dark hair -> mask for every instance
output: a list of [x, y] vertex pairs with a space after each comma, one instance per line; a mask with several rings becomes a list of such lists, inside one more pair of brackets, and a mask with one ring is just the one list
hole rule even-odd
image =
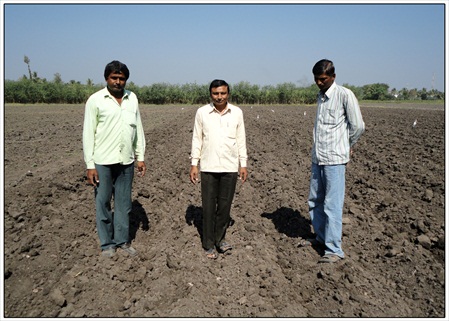
[[107, 79], [111, 73], [122, 73], [124, 74], [126, 79], [128, 79], [130, 74], [128, 69], [126, 65], [120, 62], [121, 61], [114, 60], [106, 65], [105, 69], [104, 74], [105, 79]]
[[212, 81], [209, 87], [209, 93], [211, 92], [212, 88], [214, 88], [222, 86], [226, 86], [228, 89], [228, 94], [230, 94], [230, 88], [227, 82], [223, 80], [216, 79]]
[[315, 64], [312, 70], [313, 74], [316, 75], [320, 75], [325, 74], [329, 76], [331, 76], [335, 74], [335, 68], [332, 61], [331, 61], [327, 59], [322, 59]]

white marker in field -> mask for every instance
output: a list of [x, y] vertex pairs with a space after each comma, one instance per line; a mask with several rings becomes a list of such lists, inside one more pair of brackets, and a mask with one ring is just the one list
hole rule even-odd
[[306, 111], [304, 111], [304, 116], [306, 116]]
[[413, 123], [412, 127], [415, 128], [417, 124], [417, 119], [415, 119], [415, 121]]

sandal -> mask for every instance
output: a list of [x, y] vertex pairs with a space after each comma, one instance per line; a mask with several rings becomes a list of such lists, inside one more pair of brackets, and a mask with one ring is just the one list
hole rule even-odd
[[225, 253], [227, 251], [232, 249], [232, 245], [230, 245], [230, 244], [226, 242], [222, 242], [219, 246], [218, 249], [220, 253]]
[[217, 259], [218, 255], [214, 249], [212, 248], [206, 251], [206, 257], [210, 259]]
[[298, 247], [302, 247], [315, 246], [320, 245], [320, 242], [318, 240], [310, 238], [311, 239], [303, 239], [299, 242]]
[[320, 263], [336, 263], [338, 261], [343, 259], [343, 258], [337, 255], [333, 254], [326, 254], [317, 262]]

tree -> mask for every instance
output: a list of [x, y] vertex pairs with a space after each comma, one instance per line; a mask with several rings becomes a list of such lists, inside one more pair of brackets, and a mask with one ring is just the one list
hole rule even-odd
[[409, 91], [408, 89], [404, 87], [405, 88], [402, 88], [399, 92], [400, 95], [402, 99], [406, 100], [409, 99], [410, 95], [409, 96]]
[[62, 83], [62, 79], [60, 74], [59, 73], [55, 73], [57, 74], [54, 74], [54, 78], [53, 82], [57, 84], [61, 84]]
[[259, 102], [259, 95], [260, 91], [259, 86], [255, 85], [252, 85], [248, 82], [246, 82], [242, 81], [233, 86], [231, 90], [232, 100], [233, 101], [237, 104], [258, 104]]
[[363, 88], [364, 95], [363, 99], [372, 100], [385, 100], [390, 98], [390, 96], [388, 92], [389, 86], [386, 84], [380, 83], [376, 83], [378, 84], [365, 85]]
[[24, 61], [27, 65], [28, 66], [29, 78], [31, 80], [33, 79], [31, 70], [30, 65], [30, 60], [25, 54], [24, 59]]
[[288, 82], [288, 83], [277, 84], [276, 88], [278, 92], [278, 103], [283, 104], [288, 104], [293, 103], [294, 92], [296, 87], [294, 83]]
[[413, 99], [413, 100], [417, 98], [418, 96], [418, 90], [415, 88], [411, 89], [409, 91], [409, 99]]
[[316, 103], [317, 97], [317, 88], [315, 84], [308, 86], [301, 89], [301, 99], [300, 103], [307, 104], [312, 104]]
[[428, 98], [428, 94], [426, 88], [424, 88], [420, 91], [418, 91], [418, 95], [421, 99], [422, 100], [427, 100]]
[[343, 86], [351, 90], [354, 94], [359, 100], [362, 99], [363, 95], [363, 89], [360, 87], [353, 86], [348, 84], [343, 84]]
[[[60, 103], [77, 104], [85, 102], [90, 95], [104, 87], [102, 84], [95, 85], [89, 78], [86, 85], [72, 79], [67, 83], [63, 82], [59, 73], [55, 73], [53, 81], [48, 81], [44, 78], [39, 78], [36, 73], [31, 72], [31, 80], [25, 75], [17, 81], [5, 80], [4, 89], [4, 103]], [[292, 83], [285, 83], [274, 86], [268, 85], [261, 87], [243, 81], [231, 86], [231, 96], [230, 101], [239, 104], [315, 104], [318, 90], [315, 84], [305, 87], [298, 87]], [[209, 85], [192, 83], [182, 85], [165, 83], [157, 83], [150, 86], [140, 87], [130, 81], [127, 85], [127, 89], [133, 91], [139, 97], [139, 101], [144, 104], [182, 104], [201, 105], [209, 102]], [[445, 94], [434, 89], [428, 91], [424, 87], [420, 90], [404, 88], [400, 90], [393, 88], [390, 92], [387, 84], [372, 84], [359, 87], [343, 84], [347, 88], [351, 89], [359, 100], [367, 99], [376, 100], [396, 99], [405, 100], [415, 99], [422, 100], [444, 100]]]

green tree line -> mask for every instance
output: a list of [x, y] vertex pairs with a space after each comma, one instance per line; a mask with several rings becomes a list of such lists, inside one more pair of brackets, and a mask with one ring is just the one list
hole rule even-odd
[[[55, 79], [51, 81], [37, 78], [29, 79], [24, 77], [17, 81], [6, 80], [4, 84], [4, 102], [28, 104], [40, 103], [57, 104], [77, 104], [84, 103], [90, 95], [106, 85], [93, 84], [89, 79], [85, 85], [75, 81], [66, 83], [62, 82], [59, 76], [55, 74]], [[314, 104], [316, 100], [317, 88], [315, 84], [305, 87], [299, 87], [292, 83], [262, 86], [251, 84], [247, 82], [241, 82], [231, 85], [231, 101], [236, 104]], [[208, 84], [182, 84], [157, 83], [147, 86], [138, 86], [131, 82], [127, 84], [127, 88], [135, 93], [142, 104], [203, 104], [209, 100]], [[387, 84], [372, 84], [359, 87], [343, 84], [353, 91], [359, 100], [439, 100], [444, 99], [444, 93], [434, 90], [428, 91], [424, 88], [420, 90], [412, 89], [390, 90]]]
[[[84, 103], [91, 94], [104, 87], [104, 84], [94, 84], [89, 78], [85, 85], [73, 80], [67, 83], [62, 82], [60, 74], [56, 74], [52, 81], [39, 78], [36, 73], [30, 73], [30, 78], [24, 76], [17, 81], [6, 80], [4, 84], [4, 102], [30, 104], [38, 103], [59, 104], [75, 104]], [[232, 101], [236, 104], [315, 104], [317, 89], [315, 84], [305, 87], [298, 87], [293, 83], [284, 83], [276, 85], [259, 86], [244, 81], [234, 84], [230, 84]], [[157, 83], [146, 86], [138, 86], [132, 82], [127, 84], [127, 88], [135, 93], [142, 104], [203, 104], [209, 100], [208, 84], [182, 84]], [[390, 90], [387, 84], [378, 83], [359, 87], [343, 84], [353, 91], [359, 100], [439, 100], [444, 99], [444, 93], [434, 90], [428, 91], [424, 88], [420, 90], [404, 88], [400, 90], [394, 89]]]

